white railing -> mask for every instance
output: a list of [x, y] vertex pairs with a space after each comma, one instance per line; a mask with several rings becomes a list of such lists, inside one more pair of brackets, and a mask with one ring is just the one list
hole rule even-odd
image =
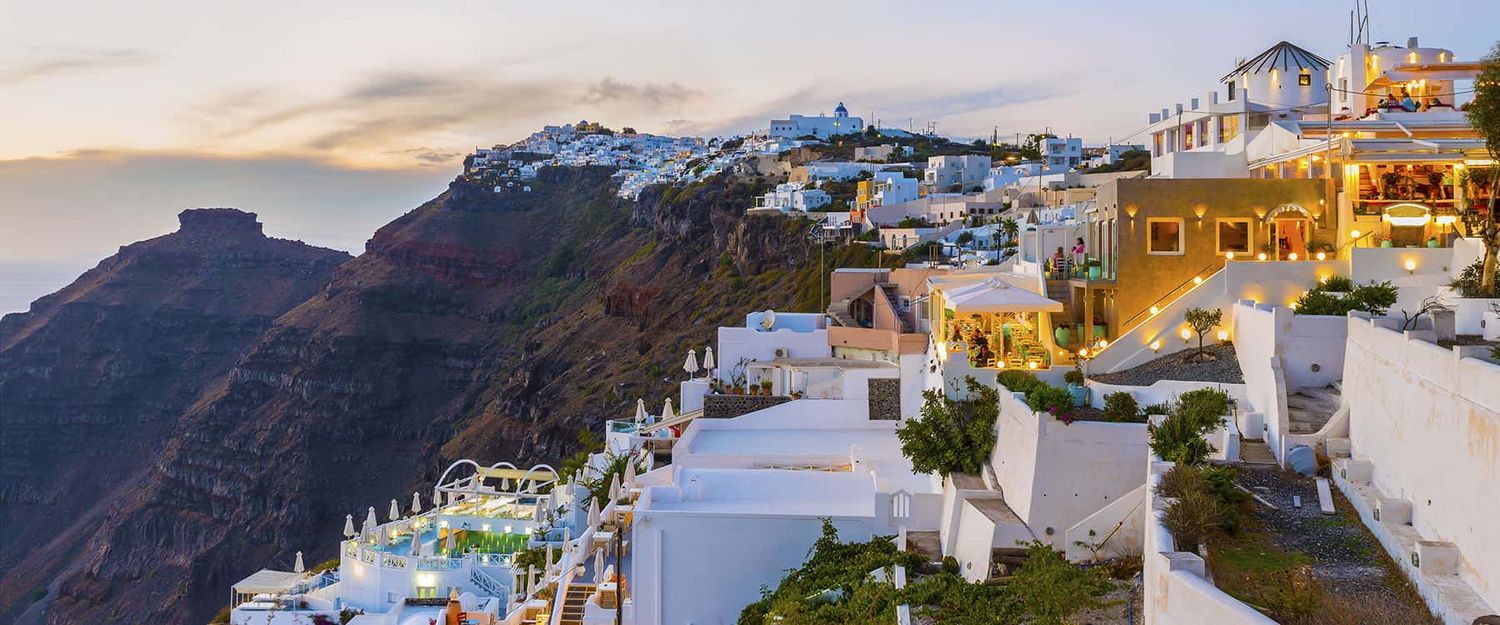
[[496, 598], [503, 603], [508, 603], [510, 591], [507, 586], [487, 573], [477, 568], [473, 568], [471, 572], [470, 580], [477, 586]]

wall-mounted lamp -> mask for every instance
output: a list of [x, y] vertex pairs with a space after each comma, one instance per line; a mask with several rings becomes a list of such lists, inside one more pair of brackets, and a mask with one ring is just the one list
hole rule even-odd
[[1180, 335], [1185, 341], [1190, 339], [1192, 335], [1192, 331], [1187, 328], [1183, 328], [1180, 332]]
[[1153, 352], [1159, 351], [1161, 347], [1161, 342], [1159, 339], [1153, 341], [1149, 346]]
[[1357, 239], [1361, 236], [1361, 232], [1356, 229], [1350, 231], [1350, 239]]
[[1193, 281], [1194, 284], [1197, 285], [1201, 284], [1203, 280], [1201, 276], [1194, 276]]
[[1154, 316], [1160, 312], [1160, 310], [1158, 306], [1154, 305], [1150, 307], [1150, 314]]
[[1098, 349], [1103, 349], [1108, 346], [1108, 342], [1104, 339], [1100, 339], [1096, 345]]
[[1228, 331], [1224, 330], [1219, 330], [1217, 334], [1218, 340], [1222, 342], [1228, 340], [1229, 336]]
[[1263, 261], [1267, 260], [1267, 255], [1265, 252], [1262, 252], [1258, 253], [1257, 258], [1259, 261]]
[[1321, 261], [1326, 260], [1326, 253], [1322, 251], [1318, 251], [1315, 255], [1316, 260]]
[[1039, 363], [1036, 361], [1031, 361], [1029, 362], [1028, 363], [1028, 368], [1034, 370], [1039, 368]]
[[1405, 262], [1405, 267], [1409, 274], [1413, 274], [1417, 266], [1415, 259], [1407, 259]]
[[1232, 251], [1228, 251], [1225, 255], [1226, 260], [1234, 260], [1236, 254]]
[[1299, 260], [1298, 259], [1298, 254], [1294, 252], [1290, 252], [1288, 256], [1288, 260], [1293, 261]]

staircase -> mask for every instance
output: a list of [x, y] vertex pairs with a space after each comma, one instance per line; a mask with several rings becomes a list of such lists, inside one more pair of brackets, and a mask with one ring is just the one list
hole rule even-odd
[[845, 327], [861, 327], [850, 313], [850, 309], [851, 299], [845, 299], [837, 300], [830, 303], [827, 310], [827, 314], [837, 325]]
[[1007, 581], [1027, 561], [1026, 548], [1014, 547], [994, 547], [991, 552], [989, 576], [984, 583], [988, 585], [996, 585]]
[[1337, 381], [1333, 384], [1323, 388], [1309, 387], [1302, 388], [1286, 396], [1289, 424], [1289, 434], [1311, 434], [1319, 432], [1341, 405], [1341, 389]]
[[593, 595], [597, 585], [574, 582], [568, 585], [567, 593], [563, 601], [558, 625], [582, 625], [586, 603], [589, 597]]
[[894, 284], [882, 283], [877, 285], [896, 314], [901, 326], [901, 333], [913, 333], [914, 331], [910, 322], [902, 311], [896, 291], [898, 287]]

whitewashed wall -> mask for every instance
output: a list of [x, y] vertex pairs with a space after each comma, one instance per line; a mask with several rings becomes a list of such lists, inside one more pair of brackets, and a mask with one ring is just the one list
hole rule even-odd
[[715, 352], [719, 380], [729, 381], [736, 365], [742, 358], [751, 361], [768, 361], [775, 358], [777, 349], [783, 349], [790, 358], [825, 358], [831, 355], [826, 328], [800, 330], [780, 329], [768, 332], [746, 327], [719, 327], [717, 345]]
[[1392, 330], [1399, 322], [1393, 320], [1349, 318], [1344, 392], [1350, 407], [1350, 437], [1354, 459], [1373, 462], [1373, 483], [1385, 496], [1408, 500], [1412, 508], [1412, 525], [1425, 539], [1453, 542], [1461, 551], [1463, 576], [1491, 606], [1500, 606], [1500, 477], [1500, 367], [1475, 358], [1460, 358], [1452, 351]]

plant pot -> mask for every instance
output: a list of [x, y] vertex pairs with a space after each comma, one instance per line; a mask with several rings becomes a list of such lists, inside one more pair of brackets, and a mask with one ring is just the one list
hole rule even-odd
[[1430, 238], [1427, 242], [1427, 248], [1438, 248], [1439, 244], [1438, 240], [1434, 238]]
[[1068, 391], [1072, 397], [1074, 407], [1082, 407], [1088, 402], [1090, 391], [1088, 387], [1083, 385], [1069, 384]]
[[1102, 268], [1098, 266], [1089, 266], [1087, 269], [1087, 276], [1089, 280], [1099, 280], [1102, 275]]
[[1070, 329], [1066, 326], [1059, 326], [1054, 331], [1054, 336], [1058, 345], [1067, 345], [1070, 343], [1071, 333]]
[[1380, 248], [1392, 248], [1393, 244], [1391, 240], [1387, 239], [1380, 242]]

